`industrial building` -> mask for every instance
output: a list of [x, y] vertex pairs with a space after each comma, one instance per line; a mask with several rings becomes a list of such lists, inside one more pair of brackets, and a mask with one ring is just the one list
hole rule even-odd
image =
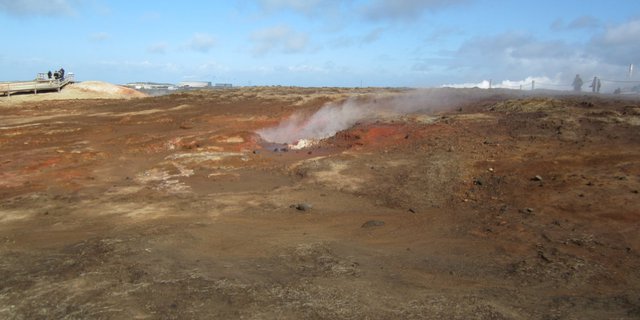
[[211, 82], [205, 81], [183, 81], [178, 84], [179, 89], [180, 88], [207, 88], [212, 86]]

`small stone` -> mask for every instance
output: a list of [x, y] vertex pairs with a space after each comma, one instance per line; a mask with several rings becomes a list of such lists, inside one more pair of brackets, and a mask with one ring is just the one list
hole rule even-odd
[[539, 251], [538, 252], [538, 257], [544, 261], [547, 262], [551, 262], [551, 260], [543, 253], [545, 252]]
[[543, 181], [543, 178], [539, 175], [534, 176], [531, 180], [534, 181]]
[[297, 210], [302, 211], [307, 211], [311, 209], [312, 207], [312, 205], [307, 203], [300, 203], [298, 204], [290, 206], [293, 207]]
[[455, 150], [456, 149], [452, 146], [451, 145], [448, 149], [448, 152], [454, 152]]
[[412, 213], [416, 213], [416, 212], [413, 208], [409, 208], [408, 211]]
[[370, 220], [366, 222], [360, 227], [365, 228], [367, 228], [384, 226], [385, 224], [385, 222], [384, 221], [376, 220]]

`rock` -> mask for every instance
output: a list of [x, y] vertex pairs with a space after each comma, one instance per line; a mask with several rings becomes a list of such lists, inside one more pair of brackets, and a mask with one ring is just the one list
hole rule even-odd
[[481, 180], [477, 178], [475, 180], [474, 178], [473, 184], [475, 185], [479, 185], [479, 186], [483, 185], [483, 184], [482, 180]]
[[408, 211], [412, 213], [416, 213], [416, 210], [412, 208], [409, 208]]
[[310, 210], [313, 206], [311, 204], [305, 203], [298, 203], [300, 204], [291, 205], [290, 207], [294, 208], [297, 210], [302, 211], [306, 211]]
[[534, 209], [532, 208], [526, 208], [522, 209], [517, 210], [524, 215], [527, 216], [534, 215]]
[[376, 220], [370, 220], [366, 222], [360, 227], [364, 228], [379, 227], [386, 225], [384, 221]]
[[452, 146], [451, 145], [448, 149], [448, 152], [454, 152], [455, 150], [456, 149]]
[[539, 175], [537, 175], [532, 178], [530, 179], [533, 181], [543, 181], [543, 178]]
[[543, 251], [538, 251], [538, 257], [544, 261], [548, 263], [552, 262], [551, 261], [544, 253]]

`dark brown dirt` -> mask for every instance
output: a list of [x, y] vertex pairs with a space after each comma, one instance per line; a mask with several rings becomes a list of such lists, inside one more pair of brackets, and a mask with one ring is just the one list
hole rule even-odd
[[501, 91], [448, 90], [449, 94], [461, 98], [445, 112], [407, 115], [362, 122], [308, 149], [276, 152], [253, 132], [276, 123], [295, 111], [311, 113], [327, 102], [405, 94], [403, 90], [274, 87], [205, 91], [131, 100], [83, 100], [26, 102], [0, 105], [0, 319], [579, 319], [640, 319], [640, 100], [613, 96], [529, 96]]

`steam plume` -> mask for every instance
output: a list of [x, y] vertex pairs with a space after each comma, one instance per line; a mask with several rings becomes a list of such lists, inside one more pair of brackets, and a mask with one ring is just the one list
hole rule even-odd
[[[463, 95], [453, 89], [426, 89], [412, 91], [392, 96], [379, 96], [366, 102], [350, 99], [340, 104], [329, 103], [322, 107], [314, 114], [307, 118], [301, 113], [296, 113], [275, 127], [261, 129], [256, 132], [265, 140], [276, 143], [284, 143], [291, 144], [303, 139], [323, 139], [333, 136], [339, 131], [346, 129], [361, 121], [370, 120], [387, 116], [395, 116], [413, 113], [427, 113], [448, 110], [465, 101], [472, 99], [468, 94]], [[474, 93], [475, 98], [483, 93]]]

